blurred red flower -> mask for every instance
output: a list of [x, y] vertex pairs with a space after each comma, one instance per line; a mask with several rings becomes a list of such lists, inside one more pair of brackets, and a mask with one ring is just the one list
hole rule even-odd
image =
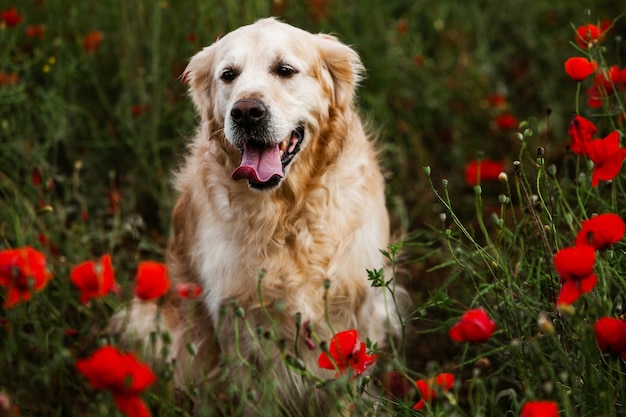
[[414, 386], [414, 381], [406, 378], [401, 372], [393, 371], [389, 371], [384, 374], [382, 380], [382, 385], [385, 393], [388, 397], [407, 400], [413, 396]]
[[116, 285], [112, 263], [110, 255], [103, 256], [97, 261], [92, 260], [84, 262], [72, 268], [70, 277], [71, 281], [81, 292], [80, 301], [85, 304], [89, 302], [91, 298], [101, 297], [107, 295]]
[[13, 27], [19, 25], [23, 20], [23, 16], [18, 13], [16, 7], [12, 5], [11, 9], [0, 11], [0, 20], [8, 27]]
[[589, 45], [594, 44], [600, 42], [604, 39], [604, 31], [595, 24], [589, 24], [580, 26], [576, 29], [576, 33], [575, 40], [580, 47], [584, 49], [587, 49]]
[[550, 401], [528, 401], [523, 406], [520, 413], [520, 417], [558, 417], [559, 415], [558, 405], [554, 402]]
[[19, 83], [19, 75], [15, 73], [10, 73], [0, 72], [0, 85], [1, 87], [5, 87], [11, 85], [15, 85]]
[[465, 180], [467, 184], [473, 186], [485, 181], [497, 181], [501, 172], [504, 170], [504, 164], [498, 161], [494, 161], [487, 159], [483, 159], [481, 160], [475, 160], [468, 163], [465, 168]]
[[617, 318], [603, 317], [596, 321], [594, 328], [597, 343], [602, 352], [620, 356], [624, 359], [626, 359], [626, 321]]
[[43, 24], [38, 24], [36, 25], [31, 25], [27, 26], [26, 31], [26, 35], [30, 38], [36, 38], [43, 39], [45, 35], [45, 29]]
[[95, 30], [88, 33], [83, 39], [83, 49], [86, 53], [91, 54], [96, 52], [99, 48], [101, 42], [103, 38], [103, 32]]
[[458, 322], [453, 325], [449, 331], [449, 335], [452, 340], [460, 343], [464, 342], [479, 343], [487, 341], [491, 336], [496, 328], [496, 324], [489, 316], [483, 308], [478, 308], [467, 311]]
[[328, 6], [329, 0], [307, 0], [307, 5], [309, 14], [315, 21], [319, 22], [324, 20], [328, 18]]
[[374, 363], [378, 355], [368, 355], [366, 352], [366, 347], [365, 343], [360, 341], [357, 330], [347, 330], [335, 334], [330, 341], [328, 353], [324, 352], [318, 357], [318, 365], [320, 368], [333, 370], [338, 368], [341, 374], [351, 370], [356, 376], [362, 373], [370, 366]]
[[32, 292], [40, 290], [44, 288], [48, 281], [52, 278], [52, 274], [47, 271], [46, 260], [44, 255], [31, 247], [27, 246], [22, 248], [4, 250], [0, 251], [0, 285], [6, 288], [5, 299], [3, 305], [4, 308], [9, 308], [22, 301], [26, 301], [32, 299]]
[[494, 94], [491, 94], [486, 98], [488, 103], [493, 107], [498, 108], [502, 108], [506, 107], [507, 103], [506, 98], [500, 94], [496, 93], [492, 93]]
[[577, 82], [581, 82], [587, 78], [591, 75], [596, 71], [598, 67], [597, 63], [586, 58], [580, 57], [573, 57], [566, 60], [564, 64], [564, 68], [566, 73], [573, 81]]
[[438, 392], [447, 392], [453, 387], [455, 379], [453, 374], [447, 373], [441, 373], [430, 379], [420, 379], [416, 381], [416, 385], [421, 395], [421, 399], [417, 403], [412, 406], [413, 410], [419, 410], [423, 408], [426, 403], [438, 398]]
[[595, 286], [597, 282], [597, 278], [593, 271], [595, 263], [595, 249], [591, 246], [583, 245], [565, 248], [558, 251], [554, 257], [554, 264], [557, 271], [564, 282], [557, 300], [557, 305], [562, 304], [571, 304], [584, 294], [592, 290]]
[[132, 353], [123, 354], [114, 347], [110, 346], [103, 346], [96, 350], [89, 358], [76, 360], [75, 364], [77, 371], [87, 378], [92, 387], [98, 390], [109, 390], [113, 395], [116, 406], [122, 413], [130, 417], [149, 417], [151, 413], [139, 395], [156, 381], [156, 377], [148, 366], [138, 361]]
[[139, 298], [146, 301], [157, 299], [165, 295], [169, 289], [170, 285], [170, 281], [167, 272], [167, 266], [162, 263], [151, 261], [144, 261], [139, 263], [135, 279], [135, 295]]
[[137, 104], [131, 106], [131, 114], [134, 118], [138, 117], [143, 114], [148, 112], [152, 109], [151, 105], [137, 105]]
[[503, 113], [505, 114], [498, 115], [495, 119], [495, 121], [498, 127], [502, 130], [509, 130], [513, 129], [518, 126], [518, 121], [516, 117], [508, 113]]
[[198, 297], [202, 294], [203, 288], [199, 284], [193, 283], [181, 283], [177, 285], [176, 290], [180, 297], [184, 299], [194, 299]]
[[597, 131], [596, 126], [589, 120], [579, 115], [576, 115], [571, 118], [568, 130], [568, 134], [570, 138], [570, 148], [573, 153], [578, 154], [583, 153], [586, 143], [593, 139]]
[[616, 64], [606, 70], [598, 71], [594, 78], [592, 86], [587, 91], [588, 99], [587, 103], [590, 108], [598, 108], [602, 106], [603, 100], [609, 97], [616, 89], [623, 90], [626, 88], [626, 69], [620, 69]]
[[589, 141], [585, 144], [584, 154], [590, 158], [594, 163], [592, 178], [592, 187], [598, 186], [599, 181], [605, 181], [614, 179], [621, 169], [623, 161], [626, 157], [626, 148], [620, 148], [620, 135], [619, 131], [614, 131], [603, 139], [596, 139]]
[[582, 227], [576, 238], [576, 245], [590, 245], [599, 250], [605, 249], [608, 246], [618, 242], [624, 237], [625, 231], [625, 224], [621, 217], [616, 214], [610, 213], [604, 213], [582, 222]]

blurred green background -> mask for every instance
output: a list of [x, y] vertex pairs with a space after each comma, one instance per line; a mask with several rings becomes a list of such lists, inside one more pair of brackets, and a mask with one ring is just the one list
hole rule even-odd
[[[378, 1], [284, 0], [235, 2], [223, 1], [120, 1], [84, 2], [48, 0], [0, 1], [2, 11], [14, 6], [24, 19], [18, 26], [1, 29], [0, 71], [18, 74], [20, 82], [0, 88], [0, 161], [5, 179], [2, 183], [3, 198], [10, 198], [29, 181], [35, 168], [44, 181], [52, 182], [65, 204], [66, 223], [82, 212], [99, 219], [119, 208], [123, 217], [134, 216], [160, 243], [167, 234], [171, 204], [170, 172], [180, 158], [185, 142], [193, 131], [195, 117], [180, 77], [188, 58], [219, 35], [270, 14], [310, 31], [332, 32], [359, 51], [368, 72], [359, 94], [359, 106], [379, 137], [389, 184], [389, 203], [397, 228], [406, 234], [431, 221], [433, 210], [422, 179], [422, 166], [431, 165], [434, 177], [448, 177], [454, 191], [472, 193], [462, 180], [463, 166], [481, 150], [487, 158], [510, 161], [518, 146], [512, 136], [514, 129], [498, 127], [496, 117], [506, 113], [519, 120], [534, 119], [545, 128], [546, 146], [558, 152], [564, 145], [565, 126], [573, 109], [573, 85], [563, 72], [563, 61], [574, 54], [572, 26], [616, 17], [626, 9], [625, 3], [616, 1], [412, 1], [400, 0]], [[87, 34], [98, 30], [103, 37], [95, 50], [87, 52], [83, 43]], [[44, 33], [38, 37], [28, 36], [26, 27], [42, 24]], [[506, 100], [498, 106], [488, 100], [495, 93]], [[614, 35], [605, 41], [612, 47], [622, 39]], [[110, 208], [111, 190], [120, 207]], [[619, 20], [613, 34], [623, 33], [623, 23]], [[6, 241], [18, 239], [5, 231]], [[623, 47], [613, 48], [623, 57]]]

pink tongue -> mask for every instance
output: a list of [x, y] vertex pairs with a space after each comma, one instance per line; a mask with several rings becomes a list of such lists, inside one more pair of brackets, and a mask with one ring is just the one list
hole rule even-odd
[[258, 183], [265, 183], [274, 177], [283, 178], [282, 164], [279, 153], [279, 146], [267, 147], [261, 146], [254, 144], [245, 144], [241, 165], [235, 169], [232, 174], [233, 180], [247, 179], [247, 180]]

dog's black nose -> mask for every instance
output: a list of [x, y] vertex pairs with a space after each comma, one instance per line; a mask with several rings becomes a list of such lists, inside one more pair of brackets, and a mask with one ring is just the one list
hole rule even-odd
[[265, 116], [266, 108], [262, 101], [258, 99], [253, 98], [251, 99], [242, 99], [237, 101], [233, 106], [230, 113], [233, 120], [238, 126], [245, 128], [250, 128], [259, 124]]

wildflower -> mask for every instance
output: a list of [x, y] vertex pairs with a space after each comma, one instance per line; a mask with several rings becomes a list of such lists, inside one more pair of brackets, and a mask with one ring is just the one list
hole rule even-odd
[[608, 135], [603, 139], [595, 139], [586, 143], [584, 152], [594, 163], [594, 167], [592, 177], [592, 186], [594, 187], [598, 185], [600, 181], [612, 180], [618, 174], [621, 169], [624, 158], [626, 158], [626, 148], [620, 148], [620, 141], [619, 131], [614, 131]]
[[596, 108], [601, 107], [604, 98], [606, 98], [614, 92], [616, 88], [619, 89], [624, 89], [626, 86], [626, 69], [621, 70], [616, 64], [606, 70], [598, 71], [594, 78], [592, 86], [587, 90], [588, 100], [587, 104], [592, 108]]
[[412, 406], [413, 410], [419, 410], [423, 408], [427, 402], [429, 402], [438, 397], [438, 392], [448, 392], [453, 387], [455, 379], [453, 374], [447, 373], [441, 373], [433, 378], [427, 379], [421, 379], [416, 381], [416, 385], [421, 394], [421, 398], [417, 403]]
[[177, 285], [176, 290], [179, 296], [184, 299], [194, 299], [198, 297], [202, 294], [203, 288], [199, 284], [193, 283], [181, 283]]
[[114, 347], [110, 346], [103, 346], [96, 350], [89, 358], [76, 360], [75, 364], [77, 371], [87, 378], [92, 387], [98, 390], [109, 390], [113, 395], [115, 405], [124, 414], [130, 417], [149, 417], [151, 413], [139, 395], [156, 380], [156, 376], [148, 366], [138, 361], [132, 353], [123, 354]]
[[573, 57], [565, 60], [564, 68], [566, 73], [573, 81], [577, 82], [581, 82], [587, 78], [591, 75], [597, 70], [598, 66], [596, 62], [583, 57]]
[[329, 0], [307, 0], [307, 5], [309, 14], [315, 21], [319, 22], [328, 19], [328, 6]]
[[397, 30], [398, 34], [403, 35], [407, 33], [408, 31], [408, 24], [406, 20], [404, 19], [402, 19], [398, 21], [397, 26]]
[[475, 160], [468, 163], [465, 168], [465, 179], [467, 184], [472, 186], [476, 185], [480, 182], [487, 181], [495, 181], [499, 180], [500, 173], [504, 170], [504, 164], [501, 162], [485, 159], [480, 160]]
[[557, 305], [562, 304], [571, 304], [584, 294], [592, 290], [595, 286], [597, 282], [597, 278], [593, 271], [595, 260], [595, 251], [592, 246], [582, 245], [562, 249], [556, 253], [554, 260], [554, 264], [557, 271], [564, 282], [561, 290], [557, 299]]
[[582, 222], [582, 227], [576, 238], [576, 246], [586, 244], [591, 245], [598, 250], [602, 250], [610, 245], [618, 242], [624, 237], [625, 229], [625, 224], [621, 217], [612, 213], [604, 213]]
[[620, 356], [624, 359], [626, 359], [626, 321], [617, 318], [603, 317], [596, 321], [594, 328], [597, 343], [602, 352]]
[[456, 324], [450, 329], [449, 334], [450, 338], [456, 342], [464, 342], [479, 343], [487, 341], [493, 333], [496, 327], [495, 323], [483, 308], [476, 308], [466, 312]]
[[167, 272], [167, 266], [164, 264], [152, 261], [145, 261], [139, 263], [135, 279], [135, 295], [139, 298], [146, 301], [153, 300], [161, 297], [166, 294], [170, 286], [170, 281]]
[[516, 117], [510, 114], [506, 113], [498, 116], [497, 116], [495, 120], [496, 124], [500, 129], [505, 130], [509, 130], [513, 129], [518, 125], [518, 121]]
[[99, 48], [101, 42], [103, 38], [103, 32], [95, 30], [88, 33], [83, 39], [83, 49], [86, 53], [91, 54], [96, 52]]
[[604, 34], [603, 30], [594, 24], [586, 24], [588, 25], [579, 26], [576, 30], [576, 35], [575, 40], [581, 48], [586, 49], [592, 44], [600, 42], [604, 39]]
[[568, 130], [568, 134], [570, 138], [570, 148], [573, 153], [578, 154], [583, 153], [586, 143], [593, 139], [597, 130], [596, 126], [589, 120], [579, 115], [576, 115], [571, 118]]
[[365, 371], [367, 367], [371, 366], [379, 355], [368, 355], [366, 352], [366, 347], [365, 343], [360, 341], [357, 330], [347, 330], [338, 333], [333, 336], [331, 340], [328, 352], [323, 352], [318, 359], [318, 367], [325, 369], [339, 369], [340, 373], [345, 373], [350, 369], [356, 377]]
[[520, 417], [558, 417], [559, 413], [558, 406], [555, 402], [549, 401], [529, 401], [524, 404], [521, 410]]
[[382, 384], [385, 394], [391, 398], [407, 399], [411, 398], [414, 384], [412, 380], [407, 379], [401, 372], [393, 371], [389, 371], [384, 374]]
[[537, 323], [540, 329], [544, 334], [548, 334], [549, 335], [554, 334], [555, 328], [554, 330], [554, 326], [552, 322], [544, 313], [540, 313], [538, 317]]
[[91, 298], [106, 296], [113, 289], [116, 284], [110, 255], [104, 255], [97, 261], [90, 260], [82, 263], [72, 268], [70, 277], [73, 284], [81, 291], [80, 300], [83, 304], [88, 303]]
[[151, 111], [152, 107], [149, 105], [140, 105], [136, 104], [131, 106], [131, 115], [135, 118], [136, 118], [147, 112]]
[[500, 94], [496, 93], [494, 93], [489, 95], [486, 99], [489, 104], [490, 105], [495, 108], [502, 108], [506, 107], [507, 103], [506, 98]]
[[30, 38], [36, 38], [43, 39], [45, 34], [45, 32], [44, 25], [40, 24], [36, 24], [38, 25], [31, 25], [27, 26], [26, 31], [26, 35]]
[[6, 287], [5, 299], [3, 305], [4, 308], [9, 308], [22, 301], [26, 301], [32, 299], [32, 292], [43, 289], [52, 276], [47, 270], [45, 255], [29, 246], [21, 248], [4, 250], [0, 251], [0, 286]]
[[19, 83], [19, 75], [15, 73], [10, 73], [0, 72], [0, 87], [6, 87], [10, 85], [15, 85]]
[[65, 329], [64, 332], [65, 336], [72, 337], [78, 334], [78, 330], [74, 328], [67, 328], [69, 329]]
[[14, 6], [7, 10], [0, 11], [0, 19], [6, 27], [13, 27], [19, 25], [23, 20], [23, 16], [17, 12], [17, 8]]
[[108, 214], [113, 216], [119, 214], [121, 208], [121, 204], [123, 199], [123, 195], [119, 188], [116, 184], [111, 184], [108, 191], [107, 196], [108, 203], [107, 210]]

